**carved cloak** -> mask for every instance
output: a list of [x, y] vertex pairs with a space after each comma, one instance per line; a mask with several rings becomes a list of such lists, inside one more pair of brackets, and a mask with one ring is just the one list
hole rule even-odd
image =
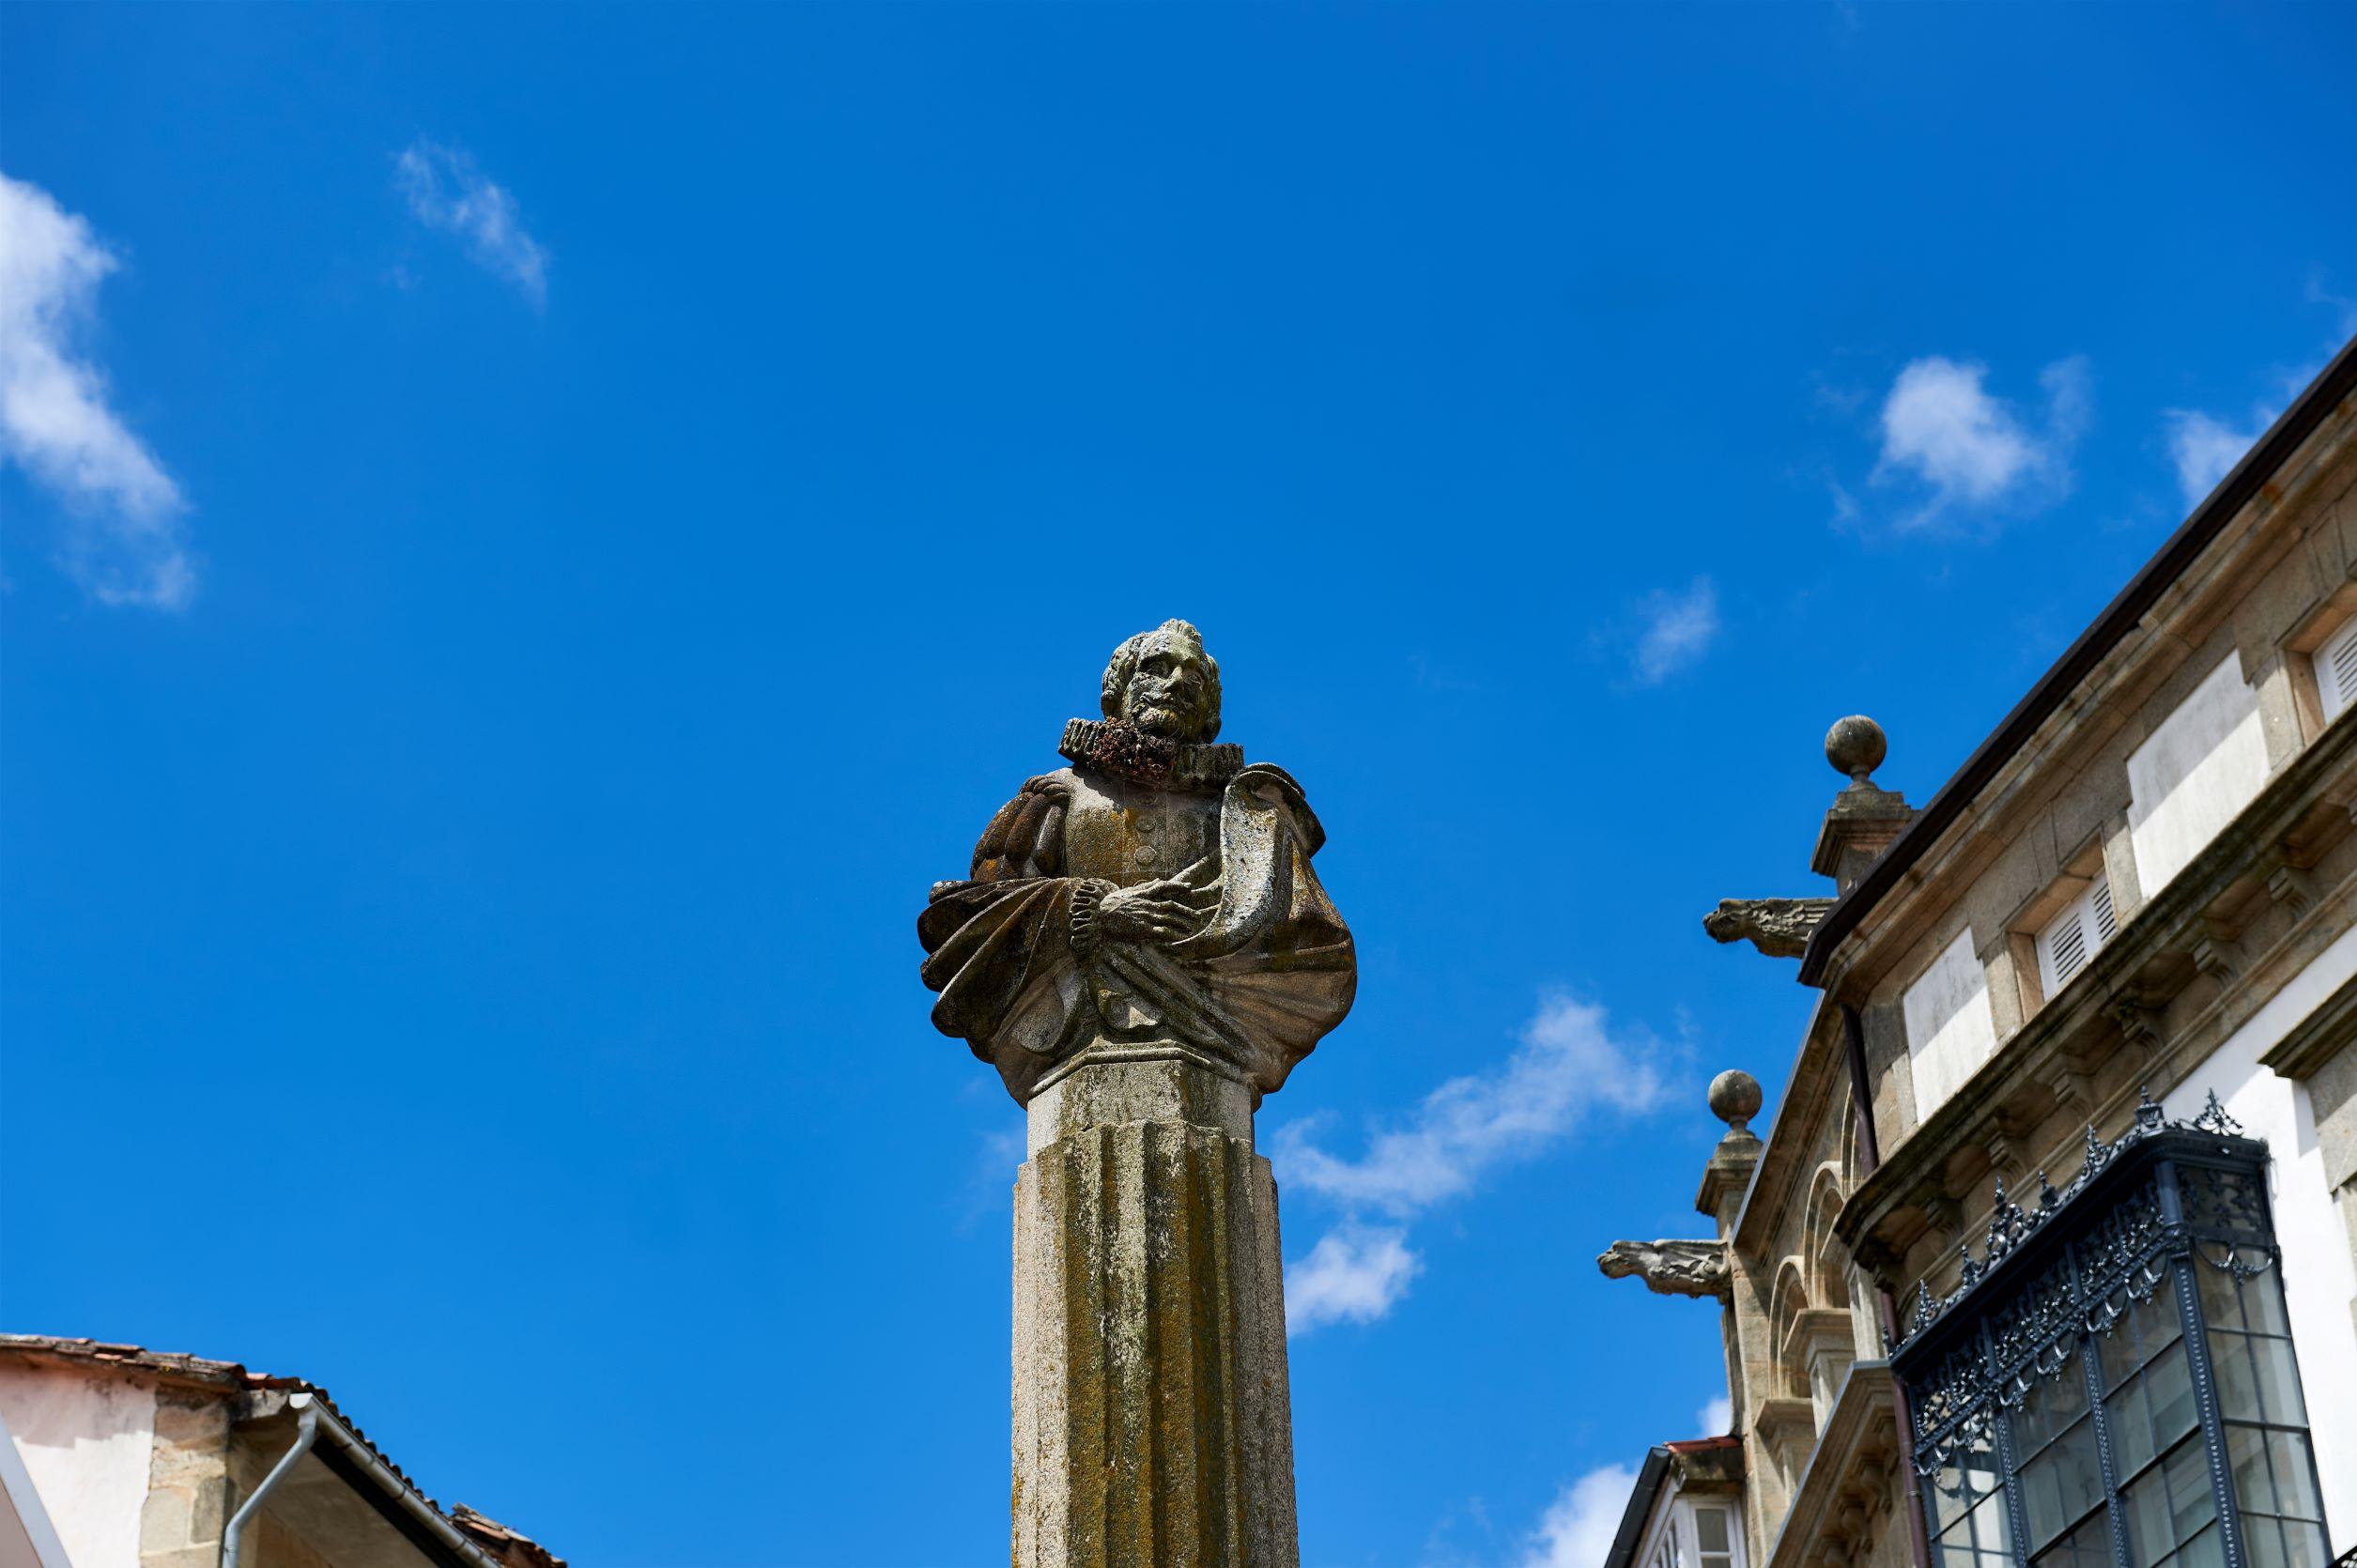
[[973, 880], [937, 884], [919, 922], [924, 984], [940, 994], [932, 1017], [942, 1033], [966, 1039], [976, 1055], [997, 1066], [1010, 1092], [1025, 1102], [1046, 1078], [1078, 1053], [1144, 1056], [1175, 1048], [1209, 1059], [1262, 1094], [1271, 1092], [1349, 1009], [1357, 978], [1351, 937], [1311, 868], [1324, 835], [1297, 783], [1274, 765], [1242, 767], [1226, 784], [1219, 806], [1218, 850], [1172, 876], [1216, 906], [1199, 929], [1173, 945], [1095, 941], [1087, 917], [1105, 882], [1067, 875], [1063, 828], [1069, 803], [1055, 775], [1034, 780], [996, 818], [978, 847]]

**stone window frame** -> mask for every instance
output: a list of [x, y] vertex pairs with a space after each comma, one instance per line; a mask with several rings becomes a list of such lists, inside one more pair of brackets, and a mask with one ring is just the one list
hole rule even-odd
[[2295, 630], [2279, 639], [2271, 660], [2278, 660], [2289, 673], [2292, 705], [2300, 732], [2300, 745], [2311, 743], [2328, 728], [2357, 709], [2356, 700], [2329, 715], [2325, 710], [2325, 697], [2316, 661], [2325, 646], [2357, 622], [2357, 582], [2344, 583], [2300, 621]]
[[2124, 898], [2106, 846], [2112, 835], [2108, 827], [2089, 835], [2064, 863], [2059, 875], [2021, 905], [2006, 924], [2006, 943], [2019, 1004], [2019, 1022], [2026, 1022], [2059, 993], [2060, 987], [2050, 992], [2045, 977], [2044, 936], [2063, 915], [2088, 899], [2098, 882], [2105, 886], [2113, 910], [2114, 936], [2095, 945], [2064, 987], [2089, 972], [2099, 950], [2116, 939], [2134, 911]]
[[[1936, 1306], [1919, 1297], [1913, 1330], [1891, 1357], [1918, 1429], [1917, 1473], [1939, 1568], [2153, 1568], [2154, 1564], [2266, 1568], [2285, 1561], [2282, 1515], [2246, 1504], [2237, 1493], [2257, 1433], [2271, 1485], [2303, 1488], [2316, 1561], [2328, 1560], [2319, 1480], [2304, 1418], [2276, 1421], [2261, 1393], [2255, 1420], [2219, 1381], [2218, 1354], [2245, 1354], [2254, 1379], [2260, 1379], [2254, 1337], [2282, 1343], [2271, 1362], [2297, 1405], [2301, 1394], [2266, 1188], [2267, 1145], [2223, 1130], [2232, 1126], [2214, 1107], [2193, 1124], [2166, 1124], [2149, 1101], [2128, 1135], [2108, 1146], [2088, 1136], [2089, 1166], [2063, 1195], [2049, 1187], [2032, 1216], [2000, 1196], [1983, 1261], [1967, 1258], [1963, 1286]], [[2165, 1431], [2149, 1416], [2144, 1453], [2122, 1411], [2152, 1408], [2151, 1391], [2173, 1378], [2192, 1425]], [[2227, 1294], [2245, 1314], [2247, 1294], [2272, 1306], [2276, 1332], [2215, 1320]], [[2160, 1515], [2185, 1518], [2184, 1534], [2156, 1552], [2142, 1538]], [[2137, 1508], [2157, 1486], [2172, 1500], [2159, 1516]], [[2075, 1478], [2084, 1495], [2066, 1506], [2063, 1481]]]

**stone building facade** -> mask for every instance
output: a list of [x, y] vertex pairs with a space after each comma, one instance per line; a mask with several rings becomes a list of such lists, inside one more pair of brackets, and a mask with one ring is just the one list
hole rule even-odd
[[0, 1566], [21, 1568], [564, 1568], [563, 1561], [526, 1537], [461, 1504], [445, 1510], [425, 1496], [345, 1418], [322, 1390], [297, 1378], [254, 1374], [235, 1363], [85, 1340], [0, 1334]]
[[1740, 1074], [1721, 1075], [1712, 1107], [1735, 1124], [1709, 1163], [1697, 1202], [1711, 1234], [1682, 1242], [1620, 1243], [1601, 1262], [1665, 1291], [1721, 1300], [1736, 1453], [1710, 1483], [1740, 1498], [1739, 1559], [1645, 1558], [1689, 1467], [1668, 1464], [1631, 1501], [1610, 1568], [2321, 1568], [2357, 1563], [2357, 344], [2347, 346], [1943, 788], [1918, 808], [1873, 781], [1885, 743], [1867, 720], [1837, 724], [1826, 753], [1852, 780], [1826, 815], [1812, 867], [1833, 885], [1812, 897], [1728, 900], [1704, 922], [1714, 935], [1790, 961], [1819, 995], [1764, 1138], [1741, 1125], [1760, 1097]]

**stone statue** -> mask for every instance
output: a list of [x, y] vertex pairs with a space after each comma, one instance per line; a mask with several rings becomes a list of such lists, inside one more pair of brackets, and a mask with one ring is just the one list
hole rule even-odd
[[1163, 1561], [1209, 1568], [1298, 1568], [1283, 1285], [1274, 1180], [1254, 1140], [1254, 1111], [1349, 1009], [1357, 979], [1351, 938], [1312, 869], [1324, 833], [1292, 777], [1220, 742], [1220, 673], [1193, 625], [1175, 620], [1122, 642], [1102, 676], [1101, 720], [1071, 720], [1058, 747], [1070, 766], [1030, 780], [985, 829], [966, 880], [935, 884], [918, 925], [934, 1024], [991, 1063], [1027, 1113], [1027, 1154], [1015, 1183], [1012, 1560], [1023, 1568]]
[[1659, 1240], [1652, 1242], [1617, 1241], [1596, 1260], [1601, 1272], [1609, 1278], [1641, 1277], [1655, 1294], [1730, 1299], [1732, 1284], [1724, 1243], [1717, 1240]]
[[1023, 1102], [1081, 1060], [1148, 1053], [1189, 1054], [1263, 1095], [1281, 1087], [1291, 1068], [1349, 1010], [1356, 976], [1351, 938], [1311, 869], [1324, 834], [1296, 781], [1273, 764], [1244, 764], [1240, 746], [1220, 743], [1220, 672], [1192, 624], [1173, 620], [1119, 646], [1101, 679], [1102, 720], [1071, 720], [1058, 749], [1071, 765], [1030, 780], [994, 818], [977, 846], [968, 881], [937, 884], [919, 924], [925, 985], [940, 993], [932, 1020], [996, 1066], [1010, 1094]]

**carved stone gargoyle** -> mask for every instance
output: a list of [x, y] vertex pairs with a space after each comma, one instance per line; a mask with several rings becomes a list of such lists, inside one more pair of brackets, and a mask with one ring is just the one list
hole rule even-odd
[[1835, 900], [1826, 898], [1774, 898], [1752, 899], [1723, 899], [1702, 921], [1706, 932], [1722, 945], [1748, 939], [1760, 952], [1770, 957], [1800, 958], [1810, 938]]
[[1713, 1240], [1659, 1240], [1649, 1242], [1617, 1241], [1596, 1259], [1600, 1271], [1609, 1278], [1640, 1277], [1656, 1294], [1731, 1299], [1732, 1283], [1724, 1242]]

